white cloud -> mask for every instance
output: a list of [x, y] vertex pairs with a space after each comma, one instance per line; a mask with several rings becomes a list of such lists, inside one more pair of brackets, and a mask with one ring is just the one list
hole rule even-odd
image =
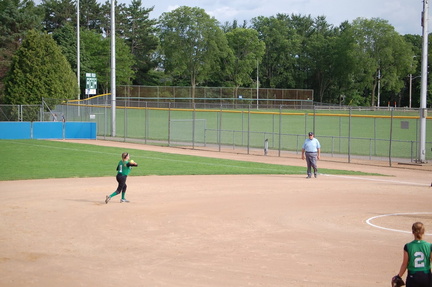
[[[205, 0], [198, 1], [190, 0], [181, 1], [163, 0], [158, 1], [146, 1], [142, 3], [146, 7], [155, 6], [154, 11], [151, 16], [157, 18], [161, 13], [170, 11], [181, 6], [199, 7], [204, 9], [210, 15], [216, 18], [219, 22], [223, 23], [227, 21], [232, 22], [233, 20], [242, 21], [244, 20], [249, 21], [254, 17], [263, 16], [274, 16], [279, 13], [290, 14], [310, 15], [314, 18], [318, 16], [325, 16], [329, 23], [337, 26], [346, 20], [351, 21], [359, 17], [368, 18], [380, 18], [388, 21], [400, 34], [421, 34], [420, 17], [423, 8], [423, 4], [422, 0], [413, 1], [395, 0], [364, 0], [360, 1], [346, 0], [286, 0], [282, 1], [278, 0], [221, 0], [217, 1]], [[126, 3], [131, 0], [120, 0]]]

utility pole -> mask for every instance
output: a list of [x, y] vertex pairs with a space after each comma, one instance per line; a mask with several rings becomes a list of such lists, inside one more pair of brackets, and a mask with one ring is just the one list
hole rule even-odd
[[426, 152], [425, 148], [426, 144], [426, 124], [427, 110], [426, 105], [427, 83], [427, 77], [428, 55], [428, 6], [428, 0], [423, 0], [423, 6], [422, 19], [421, 21], [423, 29], [422, 38], [423, 36], [422, 48], [421, 77], [421, 86], [420, 103], [419, 116], [420, 120], [419, 145], [419, 157], [418, 161], [422, 163], [426, 162]]

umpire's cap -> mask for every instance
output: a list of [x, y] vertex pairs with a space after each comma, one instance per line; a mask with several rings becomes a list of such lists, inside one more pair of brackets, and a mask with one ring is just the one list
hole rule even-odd
[[313, 136], [315, 134], [313, 132], [309, 132], [308, 134], [309, 136]]

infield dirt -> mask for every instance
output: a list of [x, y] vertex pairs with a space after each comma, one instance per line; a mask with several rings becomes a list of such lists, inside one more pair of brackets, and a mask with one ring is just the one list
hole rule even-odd
[[[318, 167], [363, 171], [381, 174], [385, 176], [339, 176], [321, 175], [316, 179], [305, 179], [304, 175], [139, 176], [131, 175], [128, 179], [128, 203], [119, 203], [119, 197], [105, 204], [104, 197], [116, 188], [115, 177], [9, 181], [0, 182], [2, 205], [0, 212], [0, 286], [74, 286], [270, 286], [339, 287], [388, 286], [392, 276], [398, 272], [402, 257], [403, 245], [412, 239], [410, 229], [413, 222], [422, 221], [430, 232], [424, 239], [432, 241], [432, 211], [431, 166], [427, 164], [419, 167], [392, 167], [351, 164], [327, 160], [324, 156]], [[214, 152], [104, 141], [75, 141], [77, 142], [174, 153], [301, 166], [306, 164], [299, 158], [286, 158]], [[367, 223], [368, 218], [387, 215], [370, 220], [378, 228]], [[140, 162], [140, 168], [146, 169], [145, 162]]]

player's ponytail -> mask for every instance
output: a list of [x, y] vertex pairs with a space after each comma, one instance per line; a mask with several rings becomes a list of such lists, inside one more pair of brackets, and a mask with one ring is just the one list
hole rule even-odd
[[412, 232], [415, 237], [415, 239], [420, 240], [421, 240], [425, 232], [425, 230], [424, 226], [422, 222], [415, 222], [412, 226]]

